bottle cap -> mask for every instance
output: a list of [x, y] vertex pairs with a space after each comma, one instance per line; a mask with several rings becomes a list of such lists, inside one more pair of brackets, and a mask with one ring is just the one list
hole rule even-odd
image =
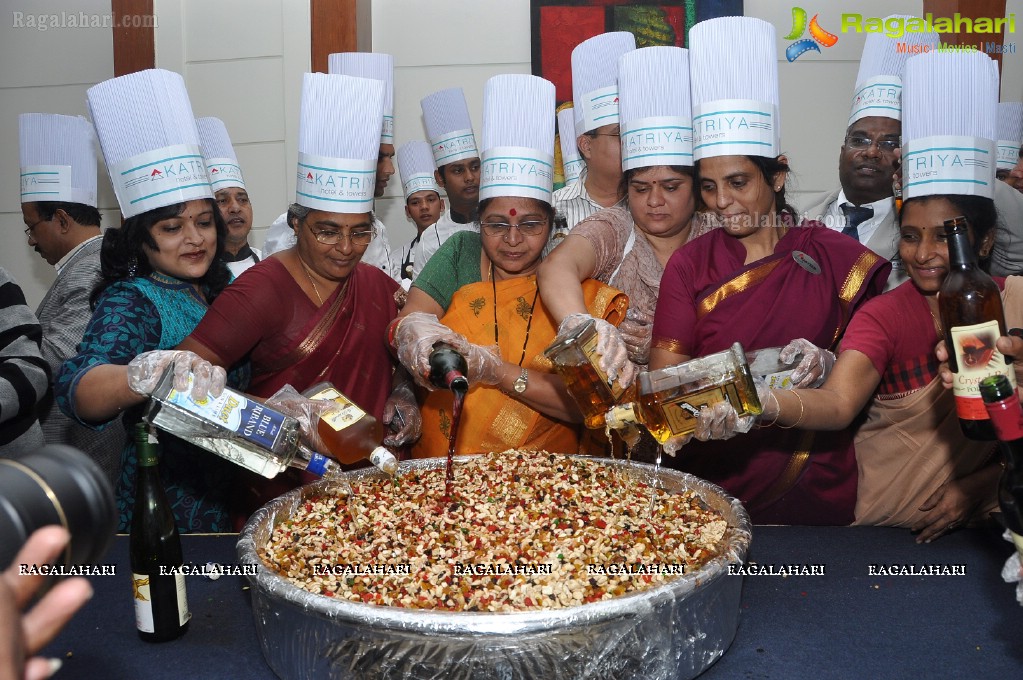
[[992, 403], [1004, 400], [1014, 395], [1015, 392], [1010, 382], [1006, 376], [999, 374], [983, 378], [979, 385], [981, 396], [986, 403]]
[[397, 459], [392, 452], [382, 446], [379, 446], [374, 449], [369, 458], [370, 462], [388, 475], [394, 476], [398, 469], [398, 463]]

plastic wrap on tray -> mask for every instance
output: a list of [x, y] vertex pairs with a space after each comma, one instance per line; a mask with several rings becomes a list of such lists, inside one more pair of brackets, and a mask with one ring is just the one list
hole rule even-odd
[[[256, 626], [265, 658], [277, 675], [287, 680], [316, 678], [429, 680], [438, 679], [504, 680], [533, 678], [626, 679], [693, 678], [720, 657], [732, 642], [738, 623], [742, 575], [728, 575], [728, 564], [743, 564], [751, 541], [751, 525], [744, 507], [719, 487], [685, 473], [661, 469], [660, 484], [666, 491], [694, 490], [729, 523], [721, 553], [698, 570], [656, 587], [607, 600], [567, 608], [506, 613], [440, 612], [373, 605], [340, 600], [302, 590], [266, 567], [256, 550], [265, 545], [274, 526], [291, 515], [303, 498], [321, 491], [328, 482], [322, 481], [276, 498], [251, 516], [238, 540], [239, 564], [257, 564], [257, 575], [250, 577]], [[653, 466], [601, 460], [604, 464], [619, 465], [648, 482], [652, 480]], [[402, 462], [402, 470], [443, 465], [443, 459]], [[350, 479], [381, 474], [373, 469], [347, 473]]]

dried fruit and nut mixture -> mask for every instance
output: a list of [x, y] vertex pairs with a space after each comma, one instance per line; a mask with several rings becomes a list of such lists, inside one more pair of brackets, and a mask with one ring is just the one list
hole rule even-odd
[[479, 455], [455, 467], [454, 498], [445, 497], [444, 468], [404, 471], [394, 479], [370, 478], [352, 482], [352, 493], [325, 493], [309, 497], [289, 518], [276, 526], [262, 553], [266, 564], [301, 588], [330, 597], [388, 606], [455, 611], [518, 611], [575, 606], [649, 588], [696, 569], [717, 554], [728, 523], [716, 512], [705, 508], [695, 492], [674, 493], [658, 490], [651, 515], [651, 487], [596, 459], [574, 458], [543, 452], [510, 451]]

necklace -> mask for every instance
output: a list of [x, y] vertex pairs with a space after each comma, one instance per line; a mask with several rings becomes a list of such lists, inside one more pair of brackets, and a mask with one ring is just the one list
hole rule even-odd
[[308, 280], [312, 287], [320, 306], [324, 304], [321, 296], [310, 272], [308, 268], [299, 255], [298, 259], [302, 268], [306, 275]]
[[[521, 367], [524, 360], [530, 332], [533, 315], [538, 295], [538, 287], [537, 285], [528, 315], [524, 341], [522, 347], [520, 358], [517, 363]], [[492, 283], [493, 297], [494, 333], [494, 341], [495, 345], [499, 345], [499, 331], [497, 313], [496, 281], [494, 277], [493, 264], [491, 261], [490, 268], [490, 278]]]
[[942, 337], [943, 331], [941, 325], [938, 319], [930, 309], [928, 309], [930, 315], [933, 321], [936, 330], [939, 337]]

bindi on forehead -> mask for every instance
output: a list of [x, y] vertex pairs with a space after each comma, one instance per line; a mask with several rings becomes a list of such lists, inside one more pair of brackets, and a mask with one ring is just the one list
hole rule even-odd
[[517, 215], [517, 211], [515, 208], [511, 208], [509, 211], [510, 216], [514, 217], [515, 216]]

